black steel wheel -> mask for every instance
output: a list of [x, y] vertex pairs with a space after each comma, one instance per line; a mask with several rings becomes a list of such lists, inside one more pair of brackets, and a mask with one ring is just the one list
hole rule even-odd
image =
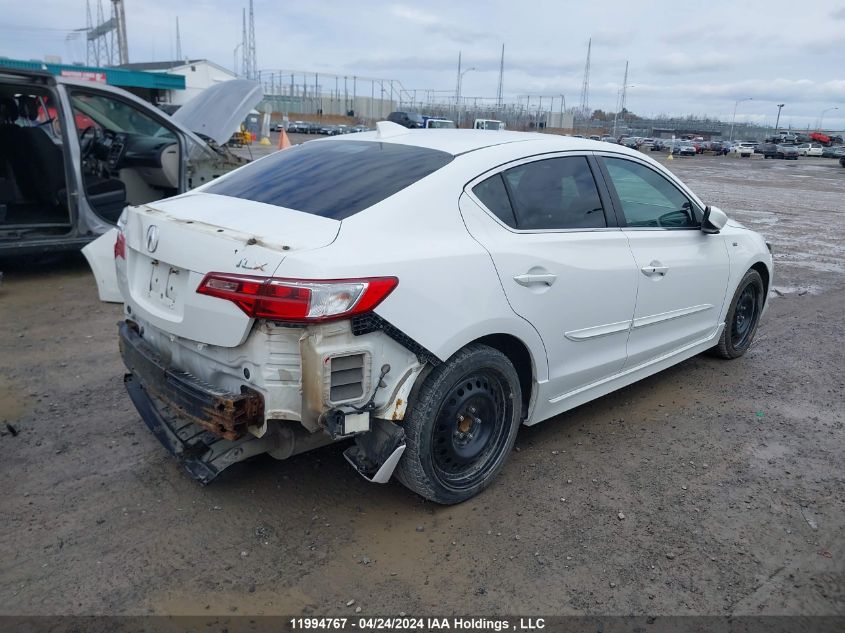
[[752, 269], [747, 272], [740, 282], [736, 290], [726, 317], [724, 328], [718, 344], [714, 349], [715, 353], [725, 359], [732, 359], [743, 355], [750, 348], [757, 329], [765, 301], [765, 290], [761, 276], [757, 271]]
[[513, 446], [522, 411], [522, 399], [519, 378], [513, 366], [504, 354], [487, 346], [475, 344], [465, 348], [431, 371], [410, 406], [403, 424], [406, 437], [406, 450], [395, 472], [401, 482], [422, 496], [439, 503], [448, 504], [461, 502], [477, 494], [489, 484], [503, 466]]

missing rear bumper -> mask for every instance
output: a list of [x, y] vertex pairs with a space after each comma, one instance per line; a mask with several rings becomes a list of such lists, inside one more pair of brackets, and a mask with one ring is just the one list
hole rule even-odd
[[246, 389], [239, 394], [219, 390], [191, 375], [168, 367], [156, 352], [147, 344], [130, 322], [121, 322], [119, 326], [119, 339], [121, 355], [126, 366], [142, 384], [143, 388], [174, 409], [176, 414], [216, 436], [232, 441], [244, 436], [248, 426], [261, 426], [264, 421], [264, 404], [260, 394]]
[[182, 467], [195, 479], [204, 485], [216, 478], [224, 469], [233, 464], [272, 449], [274, 445], [274, 439], [269, 436], [260, 439], [249, 435], [236, 440], [223, 439], [188, 420], [172, 413], [167, 405], [156, 399], [132, 373], [124, 375], [124, 383], [132, 401], [145, 423], [156, 437], [177, 459]]

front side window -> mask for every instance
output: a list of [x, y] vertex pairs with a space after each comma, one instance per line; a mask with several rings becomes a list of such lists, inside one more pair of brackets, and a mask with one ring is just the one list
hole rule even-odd
[[687, 196], [660, 174], [640, 163], [629, 160], [616, 158], [603, 158], [604, 162], [620, 202], [627, 225], [631, 227], [696, 228], [700, 225], [699, 212]]

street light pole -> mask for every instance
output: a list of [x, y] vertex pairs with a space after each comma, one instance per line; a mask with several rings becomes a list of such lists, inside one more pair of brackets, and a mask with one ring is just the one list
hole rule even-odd
[[465, 74], [471, 71], [475, 71], [477, 69], [475, 67], [471, 67], [466, 69], [459, 73], [458, 83], [457, 87], [456, 106], [459, 119], [460, 117], [460, 103], [462, 87], [463, 78]]
[[239, 49], [243, 46], [243, 43], [240, 43], [234, 48], [233, 53], [233, 71], [237, 77], [238, 74], [237, 63], [237, 53]]
[[745, 101], [754, 100], [750, 97], [748, 98], [740, 99], [735, 101], [735, 105], [730, 129], [729, 141], [732, 141], [737, 108], [739, 103]]
[[775, 128], [775, 134], [779, 133], [778, 132], [780, 113], [781, 115], [781, 109], [786, 105], [782, 103], [781, 104], [777, 104], [778, 110], [778, 111]]
[[819, 125], [819, 129], [820, 133], [822, 131], [822, 127], [824, 114], [828, 111], [835, 110], [839, 110], [838, 106], [834, 106], [829, 108], [822, 110], [820, 117]]

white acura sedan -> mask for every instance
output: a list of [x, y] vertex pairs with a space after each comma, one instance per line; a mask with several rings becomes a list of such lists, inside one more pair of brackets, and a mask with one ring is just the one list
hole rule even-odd
[[357, 471], [372, 482], [387, 482], [394, 473], [410, 489], [441, 504], [457, 503], [482, 491], [503, 467], [521, 424], [533, 425], [710, 349], [727, 360], [743, 355], [752, 343], [772, 280], [772, 258], [763, 238], [708, 206], [671, 173], [643, 154], [617, 145], [552, 135], [464, 130], [413, 130], [381, 122], [377, 131], [312, 142], [274, 153], [181, 196], [126, 209], [113, 252], [126, 316], [119, 329], [127, 390], [147, 425], [193, 476], [206, 484], [228, 465], [263, 452], [282, 459], [331, 442], [352, 439], [344, 454]]

